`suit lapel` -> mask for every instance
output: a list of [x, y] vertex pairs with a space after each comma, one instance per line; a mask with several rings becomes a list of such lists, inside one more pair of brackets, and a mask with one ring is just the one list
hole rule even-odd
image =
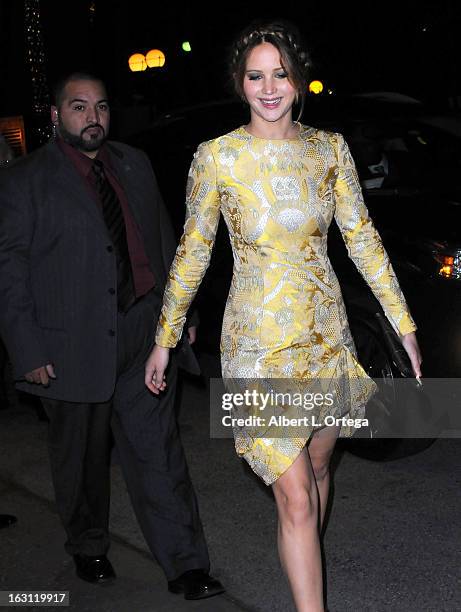
[[94, 220], [94, 226], [101, 234], [105, 241], [108, 239], [108, 232], [97, 201], [78, 172], [71, 160], [67, 159], [55, 142], [51, 142], [48, 146], [49, 160], [52, 166], [53, 185], [57, 198], [62, 192], [62, 201], [65, 201], [70, 213], [72, 204], [76, 205], [80, 210], [84, 209]]

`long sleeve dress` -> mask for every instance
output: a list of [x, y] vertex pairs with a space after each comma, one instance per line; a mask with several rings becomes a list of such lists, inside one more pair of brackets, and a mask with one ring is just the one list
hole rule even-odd
[[[416, 329], [386, 253], [366, 209], [355, 167], [346, 142], [341, 135], [301, 125], [299, 135], [294, 139], [271, 140], [254, 137], [242, 127], [199, 146], [192, 163], [187, 186], [187, 213], [184, 231], [171, 268], [156, 336], [156, 344], [173, 348], [180, 339], [187, 312], [209, 263], [220, 214], [224, 217], [230, 236], [234, 261], [233, 276], [224, 316], [221, 339], [221, 358], [223, 379], [290, 379], [296, 381], [330, 378], [340, 382], [342, 400], [335, 410], [337, 416], [363, 417], [366, 403], [374, 390], [372, 385], [355, 384], [369, 379], [357, 360], [339, 284], [327, 255], [327, 231], [334, 216], [339, 227], [349, 254], [382, 306], [395, 331], [403, 335]], [[268, 485], [273, 482], [294, 462], [313, 430], [307, 428], [302, 436], [258, 435], [241, 427], [234, 429], [236, 451]], [[342, 426], [341, 436], [353, 435], [354, 427]]]

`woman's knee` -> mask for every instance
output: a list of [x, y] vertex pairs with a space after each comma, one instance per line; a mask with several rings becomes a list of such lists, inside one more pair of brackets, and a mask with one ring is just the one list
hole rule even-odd
[[282, 523], [290, 525], [293, 527], [311, 521], [317, 522], [318, 512], [318, 495], [316, 487], [311, 485], [304, 485], [291, 489], [281, 489], [276, 496], [279, 517]]

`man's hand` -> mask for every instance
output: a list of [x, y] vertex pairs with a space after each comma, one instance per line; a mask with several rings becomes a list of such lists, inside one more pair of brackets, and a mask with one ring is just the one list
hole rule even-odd
[[191, 346], [196, 340], [197, 334], [197, 326], [192, 326], [187, 329], [188, 334], [188, 341]]
[[402, 344], [406, 351], [411, 361], [412, 367], [416, 378], [419, 380], [422, 376], [421, 369], [422, 358], [415, 332], [411, 332], [406, 334], [402, 337]]
[[165, 376], [164, 373], [168, 365], [169, 359], [169, 348], [167, 348], [156, 345], [152, 351], [146, 363], [145, 372], [145, 383], [151, 392], [157, 395], [166, 388]]
[[49, 364], [36, 369], [24, 375], [27, 382], [36, 384], [40, 384], [44, 386], [49, 386], [49, 379], [56, 379], [56, 377], [53, 366], [54, 365]]

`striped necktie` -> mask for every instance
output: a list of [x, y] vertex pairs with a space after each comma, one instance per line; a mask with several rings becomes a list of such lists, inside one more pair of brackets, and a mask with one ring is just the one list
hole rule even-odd
[[103, 215], [105, 222], [115, 250], [117, 266], [117, 293], [118, 309], [122, 312], [127, 312], [132, 305], [136, 301], [133, 276], [128, 248], [125, 223], [119, 198], [106, 176], [103, 163], [99, 160], [95, 159], [92, 166], [92, 170], [95, 176], [95, 181], [97, 192], [101, 202]]

